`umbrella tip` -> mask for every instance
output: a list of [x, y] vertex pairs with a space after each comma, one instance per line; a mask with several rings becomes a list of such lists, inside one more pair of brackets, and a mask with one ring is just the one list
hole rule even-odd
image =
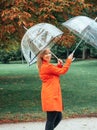
[[23, 26], [25, 30], [29, 30], [24, 26]]
[[97, 16], [95, 19], [96, 22], [97, 18]]

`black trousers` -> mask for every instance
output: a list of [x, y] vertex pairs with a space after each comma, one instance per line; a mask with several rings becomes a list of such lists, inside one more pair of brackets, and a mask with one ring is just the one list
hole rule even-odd
[[47, 122], [46, 123], [45, 130], [54, 130], [54, 128], [58, 125], [62, 118], [62, 113], [60, 112], [54, 111], [50, 111], [52, 112], [47, 112]]

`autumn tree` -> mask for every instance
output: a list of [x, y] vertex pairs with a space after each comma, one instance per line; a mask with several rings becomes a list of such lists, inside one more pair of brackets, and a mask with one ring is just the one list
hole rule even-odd
[[28, 28], [29, 28], [34, 25], [41, 22], [47, 22], [55, 25], [59, 28], [63, 30], [65, 35], [62, 38], [62, 44], [68, 47], [69, 47], [74, 43], [74, 39], [73, 35], [69, 35], [69, 31], [65, 30], [61, 25], [61, 22], [65, 21], [72, 17], [80, 15], [88, 15], [92, 12], [89, 11], [92, 11], [92, 5], [90, 4], [85, 3], [84, 0], [72, 0], [74, 1], [68, 0], [8, 0], [1, 0], [0, 5], [0, 40], [1, 38], [0, 42], [1, 46], [7, 48], [11, 43], [17, 43], [13, 41], [18, 41], [20, 44], [21, 39], [25, 32], [23, 26], [25, 26]]

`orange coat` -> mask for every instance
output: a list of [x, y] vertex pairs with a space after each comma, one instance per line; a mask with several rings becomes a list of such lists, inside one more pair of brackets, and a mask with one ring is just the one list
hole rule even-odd
[[42, 107], [43, 111], [61, 111], [63, 110], [62, 101], [61, 87], [60, 86], [59, 76], [66, 73], [68, 70], [70, 66], [71, 62], [71, 60], [69, 59], [67, 59], [66, 62], [62, 68], [61, 68], [50, 63], [48, 63], [45, 61], [44, 60], [39, 73], [40, 74], [40, 78], [42, 81], [42, 88], [41, 95]]

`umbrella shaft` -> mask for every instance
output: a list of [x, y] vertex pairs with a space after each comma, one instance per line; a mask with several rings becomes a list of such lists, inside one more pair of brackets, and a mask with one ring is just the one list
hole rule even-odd
[[51, 53], [58, 61], [59, 58], [52, 52]]
[[83, 40], [82, 38], [75, 48], [72, 53], [74, 54], [77, 49]]
[[86, 32], [83, 36], [81, 40], [79, 42], [75, 48], [72, 53], [74, 54], [76, 50], [84, 39], [84, 38], [88, 31], [86, 31]]

